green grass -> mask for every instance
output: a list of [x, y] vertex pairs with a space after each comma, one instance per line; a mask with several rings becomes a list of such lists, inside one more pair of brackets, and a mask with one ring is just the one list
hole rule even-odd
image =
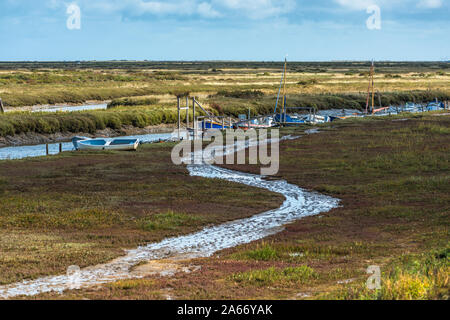
[[110, 102], [107, 107], [109, 109], [122, 106], [145, 106], [154, 105], [158, 103], [160, 99], [152, 98], [123, 98], [121, 99], [116, 99]]
[[146, 231], [163, 230], [175, 230], [180, 227], [184, 225], [194, 225], [199, 223], [199, 217], [194, 217], [190, 215], [180, 213], [176, 213], [172, 211], [168, 211], [167, 213], [158, 214], [148, 218], [139, 219], [138, 224], [140, 228]]
[[233, 274], [229, 280], [239, 283], [264, 286], [276, 284], [278, 286], [286, 285], [287, 283], [294, 284], [302, 284], [310, 282], [313, 279], [317, 278], [317, 273], [311, 268], [307, 266], [301, 266], [297, 267], [291, 267], [280, 269], [272, 267], [264, 270], [254, 270], [246, 272]]
[[[88, 133], [94, 133], [98, 130], [109, 128], [116, 130], [120, 129], [124, 126], [133, 126], [139, 128], [143, 128], [149, 126], [163, 124], [175, 124], [178, 120], [178, 115], [176, 109], [157, 108], [153, 106], [141, 106], [132, 108], [116, 108], [109, 110], [67, 113], [62, 112], [54, 114], [42, 113], [37, 114], [27, 113], [10, 113], [0, 116], [0, 136], [10, 136], [23, 133], [30, 133], [49, 134], [61, 132], [77, 133], [81, 132]], [[182, 118], [184, 122], [187, 114], [183, 113]]]
[[450, 266], [449, 247], [444, 250], [412, 255], [408, 254], [402, 256], [397, 259], [388, 266], [386, 271], [382, 273], [381, 289], [369, 290], [365, 283], [350, 286], [349, 288], [342, 289], [329, 295], [323, 295], [324, 298], [361, 300], [415, 300], [446, 299], [450, 299], [450, 283], [449, 278]]

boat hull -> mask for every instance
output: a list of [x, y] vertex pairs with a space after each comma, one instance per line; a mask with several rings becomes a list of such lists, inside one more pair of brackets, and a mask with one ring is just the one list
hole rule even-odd
[[208, 122], [202, 122], [202, 130], [215, 129], [229, 129], [229, 126], [225, 125], [226, 126], [222, 126], [222, 124], [213, 122], [214, 123]]
[[110, 141], [99, 139], [88, 140], [78, 141], [78, 150], [84, 150], [103, 151], [101, 150], [110, 151], [134, 151], [138, 149], [139, 143], [139, 139], [114, 139]]

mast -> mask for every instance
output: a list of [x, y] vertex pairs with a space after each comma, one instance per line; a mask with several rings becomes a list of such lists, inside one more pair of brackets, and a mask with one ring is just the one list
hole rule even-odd
[[283, 78], [284, 80], [284, 85], [283, 94], [284, 98], [283, 103], [283, 114], [287, 113], [286, 112], [286, 104], [287, 100], [286, 95], [286, 84], [287, 66], [287, 57], [285, 57], [284, 74]]
[[375, 69], [374, 65], [374, 61], [372, 59], [372, 64], [370, 69], [369, 78], [369, 84], [367, 97], [366, 106], [366, 115], [369, 111], [369, 106], [370, 96], [372, 93], [372, 112], [374, 109], [375, 98], [374, 79]]

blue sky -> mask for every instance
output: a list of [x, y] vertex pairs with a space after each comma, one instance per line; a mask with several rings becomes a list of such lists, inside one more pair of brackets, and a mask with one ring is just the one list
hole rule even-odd
[[[75, 1], [53, 0], [0, 0], [0, 61], [110, 60], [115, 59], [140, 60], [281, 60], [287, 53], [291, 61], [354, 60], [450, 60], [450, 0], [234, 0], [81, 0]], [[76, 4], [81, 10], [81, 29], [69, 30], [67, 23], [69, 16], [67, 9], [70, 4]], [[381, 13], [381, 29], [370, 30], [365, 21], [372, 15], [366, 11], [370, 5], [378, 5]]]

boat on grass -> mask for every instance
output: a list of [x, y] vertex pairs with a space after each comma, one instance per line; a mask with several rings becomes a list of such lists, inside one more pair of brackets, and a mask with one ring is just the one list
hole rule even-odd
[[77, 150], [105, 150], [128, 151], [136, 151], [140, 143], [139, 139], [127, 139], [123, 138], [111, 139], [88, 139], [80, 140], [81, 137], [73, 137], [72, 141], [74, 145]]

